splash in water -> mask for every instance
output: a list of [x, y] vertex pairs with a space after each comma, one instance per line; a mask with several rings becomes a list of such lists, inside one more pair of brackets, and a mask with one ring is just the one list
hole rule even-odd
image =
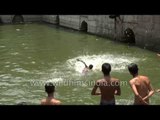
[[67, 60], [67, 66], [71, 69], [73, 69], [78, 72], [81, 73], [84, 67], [85, 67], [82, 63], [77, 61], [77, 59], [80, 59], [86, 62], [87, 66], [88, 65], [92, 64], [93, 66], [93, 70], [99, 70], [97, 71], [101, 70], [101, 65], [104, 63], [110, 63], [112, 67], [112, 70], [115, 71], [122, 71], [127, 68], [125, 67], [132, 62], [138, 62], [139, 59], [137, 58], [126, 56], [115, 55], [107, 54], [103, 54], [101, 55], [92, 55], [80, 56]]

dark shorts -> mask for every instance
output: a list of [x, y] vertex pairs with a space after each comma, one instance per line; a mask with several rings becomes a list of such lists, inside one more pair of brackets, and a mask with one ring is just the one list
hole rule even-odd
[[100, 102], [100, 105], [115, 105], [115, 100], [108, 101], [104, 101], [104, 100]]

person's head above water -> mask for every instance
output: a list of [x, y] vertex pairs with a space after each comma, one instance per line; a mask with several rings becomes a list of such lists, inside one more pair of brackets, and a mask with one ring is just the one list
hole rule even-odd
[[89, 69], [92, 69], [93, 67], [93, 65], [91, 63], [89, 66]]
[[133, 63], [132, 63], [128, 65], [128, 69], [131, 74], [133, 75], [138, 74], [138, 68], [137, 64]]
[[45, 84], [45, 92], [46, 90], [47, 94], [51, 94], [55, 92], [55, 85], [54, 87], [53, 83], [49, 82]]
[[45, 90], [48, 95], [46, 98], [41, 100], [41, 105], [60, 105], [61, 103], [61, 101], [56, 99], [55, 98], [54, 96], [55, 88], [54, 84], [50, 82], [47, 82], [45, 85]]
[[102, 71], [104, 75], [109, 75], [111, 70], [111, 65], [109, 63], [106, 63], [102, 64]]

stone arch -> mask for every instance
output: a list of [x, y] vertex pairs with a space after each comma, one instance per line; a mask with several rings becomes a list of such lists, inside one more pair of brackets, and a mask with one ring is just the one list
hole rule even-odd
[[135, 35], [132, 29], [130, 28], [128, 28], [124, 30], [124, 42], [130, 43], [134, 43], [135, 44], [136, 43], [135, 39]]
[[24, 23], [24, 19], [22, 15], [14, 15], [12, 21], [12, 23]]
[[88, 25], [86, 21], [82, 21], [80, 29], [81, 31], [86, 32], [88, 31]]

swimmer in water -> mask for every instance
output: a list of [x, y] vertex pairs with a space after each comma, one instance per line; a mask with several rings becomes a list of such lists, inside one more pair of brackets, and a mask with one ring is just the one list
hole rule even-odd
[[82, 73], [86, 73], [90, 71], [91, 69], [92, 71], [93, 65], [91, 63], [88, 67], [85, 62], [79, 59], [76, 60], [82, 62], [85, 66], [85, 67], [82, 72]]

